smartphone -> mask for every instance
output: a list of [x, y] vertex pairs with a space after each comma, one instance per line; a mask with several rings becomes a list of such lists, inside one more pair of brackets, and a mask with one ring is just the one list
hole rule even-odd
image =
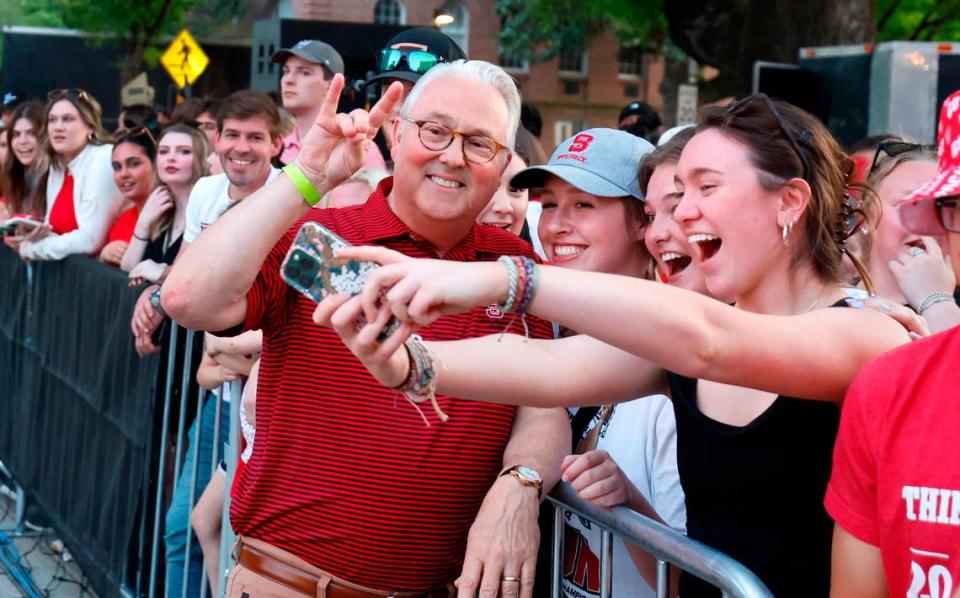
[[[287, 284], [318, 303], [331, 294], [341, 293], [353, 296], [359, 294], [367, 281], [369, 274], [379, 266], [373, 262], [342, 258], [335, 255], [338, 250], [352, 245], [321, 225], [314, 222], [307, 222], [301, 226], [281, 267], [281, 275]], [[384, 329], [380, 336], [380, 341], [384, 339], [399, 327], [399, 322], [393, 318]]]
[[4, 227], [22, 227], [29, 231], [42, 224], [43, 223], [27, 215], [17, 214], [3, 222]]
[[0, 228], [5, 234], [10, 235], [18, 234], [16, 232], [26, 233], [31, 231], [43, 223], [27, 214], [15, 214], [3, 222]]

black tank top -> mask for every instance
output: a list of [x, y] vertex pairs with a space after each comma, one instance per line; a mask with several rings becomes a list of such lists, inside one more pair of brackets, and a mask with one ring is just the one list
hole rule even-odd
[[[833, 447], [839, 424], [839, 409], [836, 404], [778, 396], [768, 409], [745, 427], [731, 426], [706, 417], [696, 406], [697, 380], [672, 374], [668, 376], [676, 416], [678, 471], [686, 498], [688, 535], [737, 559], [761, 578], [777, 598], [792, 597], [815, 598], [829, 594], [832, 523], [822, 504], [830, 473]], [[684, 598], [720, 595], [718, 591], [690, 575], [681, 576], [680, 595]]]

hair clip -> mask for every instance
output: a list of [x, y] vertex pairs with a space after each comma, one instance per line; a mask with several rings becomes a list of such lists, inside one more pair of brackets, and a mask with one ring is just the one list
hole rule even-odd
[[804, 129], [799, 134], [797, 137], [797, 141], [800, 143], [809, 144], [812, 139], [812, 133], [810, 130]]

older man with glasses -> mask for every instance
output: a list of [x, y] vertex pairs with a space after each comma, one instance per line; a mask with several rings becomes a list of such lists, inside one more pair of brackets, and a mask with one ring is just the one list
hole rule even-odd
[[[228, 595], [422, 596], [481, 595], [531, 596], [538, 539], [537, 514], [542, 492], [557, 482], [560, 462], [570, 446], [569, 420], [563, 410], [502, 407], [438, 395], [439, 406], [451, 417], [445, 422], [431, 411], [422, 415], [372, 379], [334, 332], [312, 323], [314, 303], [283, 283], [279, 271], [301, 222], [316, 221], [353, 244], [380, 244], [412, 256], [468, 261], [495, 260], [502, 255], [534, 255], [529, 245], [503, 230], [476, 225], [476, 219], [495, 191], [510, 158], [521, 102], [515, 83], [500, 67], [480, 61], [458, 61], [433, 67], [412, 89], [393, 124], [395, 175], [381, 183], [364, 205], [334, 210], [310, 210], [322, 194], [355, 172], [375, 133], [398, 105], [403, 86], [393, 83], [372, 110], [335, 114], [343, 77], [334, 77], [317, 121], [304, 138], [300, 155], [280, 178], [226, 214], [191, 246], [172, 270], [163, 288], [162, 301], [171, 316], [188, 327], [215, 330], [264, 329], [264, 345], [258, 393], [258, 428], [254, 456], [235, 485], [230, 520], [241, 538]], [[481, 305], [467, 314], [447, 317], [420, 331], [424, 338], [436, 340], [466, 338], [522, 328]], [[532, 335], [545, 338], [552, 332], [546, 321], [529, 320]]]

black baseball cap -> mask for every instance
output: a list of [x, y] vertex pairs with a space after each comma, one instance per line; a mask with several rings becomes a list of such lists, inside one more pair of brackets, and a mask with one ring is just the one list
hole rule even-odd
[[309, 62], [322, 65], [334, 74], [342, 74], [344, 70], [343, 58], [332, 46], [324, 42], [316, 40], [301, 40], [291, 48], [278, 49], [271, 57], [271, 62], [283, 64], [292, 54]]
[[[398, 34], [389, 40], [383, 50], [388, 50], [397, 45], [406, 44], [413, 44], [425, 47], [424, 51], [437, 57], [437, 63], [450, 62], [467, 58], [465, 52], [449, 37], [436, 29], [428, 27], [414, 27]], [[367, 84], [380, 80], [389, 79], [399, 79], [415, 83], [419, 80], [422, 74], [413, 71], [406, 60], [402, 60], [391, 70], [379, 70], [379, 63], [377, 74], [368, 80]]]

